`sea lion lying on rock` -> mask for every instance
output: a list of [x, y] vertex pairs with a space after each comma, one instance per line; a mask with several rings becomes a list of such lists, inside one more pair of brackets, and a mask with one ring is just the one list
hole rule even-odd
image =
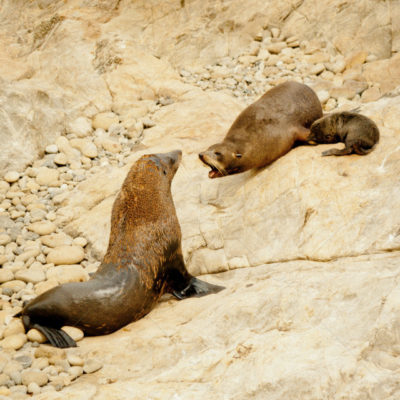
[[320, 101], [314, 91], [306, 85], [293, 81], [288, 81], [277, 86], [266, 92], [263, 96], [240, 113], [229, 130], [222, 142], [213, 145], [199, 155], [200, 160], [205, 164], [210, 167], [209, 178], [216, 178], [243, 172], [253, 168], [258, 168], [266, 166], [285, 154], [292, 148], [296, 141], [305, 142], [310, 132], [309, 129], [312, 123], [323, 115]]
[[334, 155], [336, 156], [347, 155], [354, 153], [361, 155], [368, 154], [379, 140], [379, 130], [375, 123], [366, 116], [353, 112], [335, 112], [327, 115], [313, 122], [310, 130], [310, 134], [307, 140], [309, 144], [316, 144], [344, 142], [346, 147], [342, 149], [332, 149], [324, 151], [321, 155], [326, 156]]
[[193, 296], [201, 296], [221, 291], [223, 287], [207, 283], [192, 276], [187, 270], [183, 259], [181, 245], [181, 232], [171, 193], [171, 182], [178, 168], [181, 157], [181, 150], [163, 154], [152, 154], [141, 157], [131, 168], [113, 205], [109, 243], [105, 257], [97, 272], [87, 282], [69, 283], [58, 286], [42, 294], [27, 304], [19, 314], [22, 318], [25, 328], [36, 328], [44, 334], [53, 346], [66, 347], [76, 346], [75, 341], [60, 328], [65, 325], [78, 327], [89, 335], [100, 335], [110, 333], [146, 315], [153, 307], [163, 293], [170, 292], [180, 299]]

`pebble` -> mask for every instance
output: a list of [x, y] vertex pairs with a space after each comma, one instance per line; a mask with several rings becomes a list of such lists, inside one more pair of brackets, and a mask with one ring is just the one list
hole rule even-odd
[[2, 284], [1, 287], [3, 291], [3, 294], [5, 289], [9, 289], [13, 292], [18, 292], [25, 288], [26, 284], [26, 283], [20, 280], [12, 280]]
[[6, 337], [13, 335], [20, 334], [20, 333], [24, 334], [25, 332], [24, 326], [21, 319], [13, 318], [10, 322], [5, 328], [3, 332], [3, 336]]
[[286, 46], [287, 46], [285, 42], [274, 42], [276, 43], [272, 43], [266, 46], [266, 49], [272, 54], [279, 54], [282, 50], [286, 48]]
[[65, 153], [59, 153], [55, 156], [54, 161], [54, 163], [61, 166], [64, 166], [68, 164], [68, 159]]
[[28, 386], [27, 388], [27, 392], [33, 394], [33, 395], [38, 394], [41, 392], [39, 385], [35, 382], [31, 382]]
[[26, 335], [22, 333], [12, 335], [8, 336], [2, 340], [0, 342], [0, 346], [4, 349], [10, 349], [17, 350], [21, 348], [27, 341], [27, 339]]
[[10, 386], [10, 377], [6, 374], [2, 373], [1, 375], [0, 373], [0, 386]]
[[41, 186], [59, 186], [59, 172], [57, 169], [53, 169], [46, 167], [40, 167], [38, 171], [36, 178], [36, 182]]
[[[47, 339], [41, 332], [34, 328], [31, 328], [27, 333], [27, 337], [29, 341], [34, 342], [40, 343], [44, 343], [48, 340]], [[41, 367], [40, 369], [42, 369]]]
[[40, 235], [48, 235], [52, 233], [56, 230], [57, 226], [53, 223], [50, 221], [42, 221], [40, 222], [36, 222], [31, 224], [27, 226], [27, 229]]
[[48, 276], [48, 273], [47, 275], [47, 280], [36, 284], [35, 289], [35, 294], [38, 295], [39, 295], [55, 287], [59, 284], [57, 279], [53, 277], [53, 278]]
[[326, 90], [319, 90], [321, 91], [317, 91], [317, 95], [321, 103], [323, 104], [327, 102], [329, 100], [330, 96], [329, 92]]
[[63, 326], [62, 329], [65, 332], [74, 340], [77, 342], [78, 341], [82, 340], [84, 336], [84, 334], [82, 330], [76, 327], [70, 326]]
[[78, 237], [74, 239], [73, 240], [73, 244], [81, 247], [85, 247], [87, 244], [88, 243], [86, 239], [82, 237]]
[[118, 124], [119, 122], [119, 118], [115, 113], [111, 112], [105, 112], [97, 114], [93, 117], [92, 121], [92, 125], [93, 129], [99, 129], [97, 128], [103, 129], [106, 131], [109, 129], [112, 124]]
[[[67, 359], [69, 363], [72, 367], [76, 366], [83, 367], [84, 363], [84, 360], [80, 357], [78, 355], [72, 354], [68, 354], [67, 357]], [[64, 328], [63, 329], [64, 331]]]
[[13, 273], [10, 269], [6, 269], [2, 268], [1, 270], [0, 268], [0, 284], [10, 281], [14, 279], [14, 275]]
[[33, 360], [31, 356], [29, 355], [23, 355], [15, 357], [15, 360], [21, 364], [24, 369], [29, 368], [32, 364]]
[[6, 245], [7, 244], [11, 242], [11, 238], [8, 234], [2, 233], [4, 234], [0, 234], [0, 246]]
[[31, 282], [35, 284], [44, 281], [46, 278], [43, 268], [40, 263], [40, 266], [35, 266], [28, 269], [24, 269], [20, 270], [15, 273], [15, 278], [21, 280], [25, 282]]
[[18, 181], [19, 177], [20, 177], [20, 173], [16, 171], [8, 171], [4, 176], [4, 180], [9, 183], [13, 183], [17, 181]]
[[24, 371], [23, 371], [21, 375], [22, 379], [22, 383], [27, 386], [32, 383], [36, 383], [39, 386], [44, 386], [48, 381], [49, 380], [47, 375], [45, 372], [38, 370], [29, 369]]
[[79, 263], [84, 259], [85, 255], [84, 251], [81, 246], [72, 245], [70, 246], [62, 246], [56, 247], [51, 250], [47, 256], [47, 263], [53, 263], [56, 265], [75, 264]]
[[83, 369], [84, 373], [89, 374], [89, 373], [93, 373], [97, 371], [102, 368], [102, 364], [96, 360], [92, 359], [88, 359], [85, 363]]
[[68, 371], [67, 371], [73, 381], [75, 379], [78, 377], [83, 374], [83, 370], [82, 366], [73, 366], [69, 368]]
[[56, 144], [52, 144], [47, 146], [46, 145], [45, 152], [49, 154], [54, 154], [58, 153], [58, 146]]
[[69, 236], [64, 233], [54, 233], [50, 235], [46, 235], [42, 236], [40, 240], [41, 240], [42, 244], [43, 244], [49, 247], [53, 248], [61, 246], [70, 245], [72, 244], [72, 240]]
[[90, 120], [84, 117], [80, 117], [69, 123], [68, 130], [69, 133], [73, 133], [74, 134], [78, 137], [84, 137], [90, 134], [92, 130], [92, 124]]
[[33, 361], [32, 366], [33, 369], [37, 369], [42, 370], [49, 366], [49, 362], [47, 358], [43, 357], [39, 357], [41, 358], [37, 358]]
[[47, 358], [50, 364], [53, 364], [59, 360], [67, 359], [66, 358], [66, 353], [64, 349], [53, 347], [49, 345], [41, 345], [40, 347], [36, 349], [35, 354], [35, 358]]

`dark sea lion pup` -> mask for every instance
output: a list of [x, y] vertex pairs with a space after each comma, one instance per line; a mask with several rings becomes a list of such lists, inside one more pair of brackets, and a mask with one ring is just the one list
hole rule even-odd
[[344, 142], [346, 147], [342, 149], [331, 149], [323, 152], [322, 155], [325, 156], [335, 155], [336, 156], [347, 155], [354, 153], [361, 155], [368, 154], [379, 140], [379, 130], [375, 123], [366, 116], [353, 112], [338, 112], [327, 115], [315, 121], [312, 125], [310, 134], [306, 141], [311, 144], [316, 144]]
[[149, 312], [163, 293], [170, 292], [179, 299], [219, 292], [223, 287], [207, 283], [196, 278], [189, 274], [184, 263], [181, 246], [181, 232], [171, 193], [171, 182], [178, 168], [181, 157], [181, 151], [174, 151], [169, 153], [146, 155], [140, 158], [131, 168], [113, 205], [109, 243], [105, 257], [97, 272], [87, 282], [69, 283], [58, 286], [40, 295], [25, 306], [20, 314], [26, 329], [35, 328], [42, 332], [53, 346], [66, 347], [76, 346], [75, 341], [60, 328], [65, 325], [76, 326], [89, 335], [99, 335], [111, 333], [129, 323], [139, 319]]
[[288, 152], [296, 142], [305, 142], [310, 132], [309, 129], [312, 123], [323, 115], [320, 101], [314, 91], [306, 85], [293, 81], [289, 81], [275, 87], [268, 91], [259, 99], [241, 112], [232, 125], [222, 142], [213, 145], [199, 155], [202, 162], [211, 168], [209, 172], [209, 178], [216, 178], [246, 171], [250, 169], [263, 167], [271, 163]]

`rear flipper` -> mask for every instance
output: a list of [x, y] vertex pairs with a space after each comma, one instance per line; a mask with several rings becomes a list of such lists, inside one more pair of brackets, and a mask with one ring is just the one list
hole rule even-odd
[[332, 149], [322, 152], [322, 156], [330, 156], [332, 155], [337, 156], [348, 155], [352, 153], [353, 152], [353, 148], [351, 147], [346, 147], [342, 149]]
[[76, 342], [65, 332], [61, 329], [58, 329], [44, 326], [37, 324], [33, 324], [31, 327], [36, 329], [46, 336], [51, 345], [60, 348], [77, 347]]
[[212, 284], [206, 282], [198, 279], [194, 277], [192, 277], [187, 287], [180, 291], [174, 291], [172, 292], [174, 296], [181, 300], [190, 297], [201, 297], [213, 293], [217, 293], [225, 288], [225, 287]]

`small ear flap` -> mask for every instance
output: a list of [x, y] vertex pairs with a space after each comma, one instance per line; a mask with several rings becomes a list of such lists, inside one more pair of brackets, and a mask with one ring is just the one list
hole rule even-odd
[[242, 156], [242, 154], [238, 153], [236, 153], [235, 156], [237, 158], [241, 158]]

